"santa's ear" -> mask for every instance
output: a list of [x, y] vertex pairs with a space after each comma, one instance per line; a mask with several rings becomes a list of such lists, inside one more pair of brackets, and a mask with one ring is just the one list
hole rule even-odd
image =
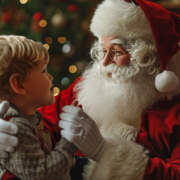
[[11, 89], [12, 90], [14, 90], [12, 91], [18, 94], [25, 95], [26, 95], [26, 91], [24, 87], [24, 82], [22, 77], [18, 74], [14, 74], [12, 75], [11, 76], [9, 80]]

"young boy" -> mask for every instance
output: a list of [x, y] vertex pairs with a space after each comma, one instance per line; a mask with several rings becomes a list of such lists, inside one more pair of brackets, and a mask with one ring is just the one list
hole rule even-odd
[[0, 101], [6, 100], [10, 102], [10, 107], [5, 115], [5, 119], [17, 125], [19, 129], [17, 136], [19, 140], [19, 145], [14, 153], [11, 153], [7, 159], [0, 159], [0, 179], [6, 179], [45, 180], [49, 180], [62, 179], [66, 180], [70, 179], [69, 172], [74, 162], [74, 155], [77, 149], [75, 146], [63, 138], [56, 145], [52, 151], [53, 146], [50, 133], [44, 126], [41, 120], [41, 114], [36, 110], [40, 107], [46, 106], [54, 103], [53, 86], [52, 82], [53, 78], [47, 71], [47, 64], [49, 60], [49, 55], [47, 50], [42, 45], [22, 36], [13, 36], [15, 35], [6, 36], [2, 35], [0, 38]]

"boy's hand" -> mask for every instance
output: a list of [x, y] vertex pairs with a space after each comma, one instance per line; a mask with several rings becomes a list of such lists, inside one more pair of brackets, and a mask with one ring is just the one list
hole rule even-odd
[[13, 152], [15, 147], [18, 145], [18, 141], [17, 137], [13, 136], [18, 132], [18, 127], [15, 125], [11, 123], [4, 120], [4, 115], [7, 111], [9, 107], [9, 103], [6, 101], [2, 101], [4, 102], [0, 103], [0, 158], [4, 158], [8, 157], [8, 152]]
[[101, 155], [104, 150], [106, 143], [106, 141], [102, 136], [96, 124], [81, 108], [72, 106], [66, 106], [62, 108], [64, 112], [60, 114], [60, 119], [59, 125], [63, 130], [61, 131], [61, 135], [67, 139], [69, 141], [73, 143], [80, 149], [82, 153], [94, 160], [98, 161]]

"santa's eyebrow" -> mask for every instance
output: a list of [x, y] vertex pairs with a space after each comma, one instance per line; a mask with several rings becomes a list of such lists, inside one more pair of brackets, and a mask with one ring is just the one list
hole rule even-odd
[[111, 44], [116, 44], [121, 45], [125, 44], [125, 40], [121, 39], [113, 39], [111, 42]]

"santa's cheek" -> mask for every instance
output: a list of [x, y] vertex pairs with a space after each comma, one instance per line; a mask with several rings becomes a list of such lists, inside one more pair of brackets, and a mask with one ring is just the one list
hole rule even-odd
[[116, 61], [116, 64], [120, 67], [124, 66], [129, 64], [130, 60], [130, 56], [128, 55], [124, 56], [123, 58], [123, 55], [120, 59], [119, 57], [119, 60]]

